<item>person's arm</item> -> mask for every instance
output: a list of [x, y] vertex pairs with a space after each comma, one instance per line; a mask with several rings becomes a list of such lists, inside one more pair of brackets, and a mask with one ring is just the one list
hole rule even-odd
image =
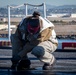
[[38, 41], [39, 40], [42, 42], [48, 40], [49, 40], [49, 39], [52, 35], [52, 28], [50, 27], [48, 28], [47, 28], [40, 33], [38, 37]]
[[45, 29], [45, 30], [41, 32], [37, 38], [38, 39], [34, 38], [31, 34], [29, 37], [30, 38], [29, 42], [26, 43], [23, 48], [23, 49], [17, 54], [21, 57], [25, 56], [28, 52], [32, 52], [30, 51], [41, 42], [45, 41], [49, 39], [51, 35], [51, 30], [52, 29], [49, 28]]
[[30, 44], [35, 46], [39, 44], [39, 43], [44, 41], [49, 40], [50, 36], [51, 38], [52, 32], [52, 28], [48, 28], [44, 30], [40, 33], [39, 34], [37, 38], [38, 39], [32, 39], [30, 40]]

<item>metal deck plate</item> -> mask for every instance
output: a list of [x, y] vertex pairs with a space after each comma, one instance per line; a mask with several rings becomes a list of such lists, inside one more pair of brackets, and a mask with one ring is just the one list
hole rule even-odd
[[[31, 63], [31, 68], [35, 68], [37, 70], [32, 69], [34, 70], [19, 71], [13, 71], [10, 69], [11, 65], [12, 64], [10, 59], [8, 60], [0, 60], [0, 75], [76, 75], [76, 59], [72, 59], [74, 58], [76, 58], [76, 52], [64, 52], [66, 53], [62, 52], [58, 52], [54, 53], [54, 54], [56, 58], [57, 58], [62, 58], [58, 60], [58, 59], [57, 60], [57, 61], [52, 70], [46, 70], [48, 71], [42, 70], [43, 63], [42, 63], [38, 60], [33, 60], [32, 58]], [[5, 58], [10, 58], [11, 56], [12, 51], [7, 49], [6, 50], [0, 49], [0, 59], [1, 57], [3, 58], [7, 57]], [[36, 58], [34, 56], [29, 53], [29, 55], [28, 53], [29, 57]], [[68, 59], [68, 57], [71, 58], [71, 59]]]

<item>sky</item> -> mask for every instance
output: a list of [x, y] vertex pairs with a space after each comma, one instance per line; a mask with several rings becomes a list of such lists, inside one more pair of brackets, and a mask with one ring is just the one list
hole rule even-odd
[[47, 4], [59, 6], [62, 5], [73, 5], [71, 4], [76, 5], [76, 0], [0, 0], [0, 7], [3, 7], [9, 5], [15, 4], [16, 5], [20, 5], [25, 3], [34, 4], [41, 4], [45, 2]]

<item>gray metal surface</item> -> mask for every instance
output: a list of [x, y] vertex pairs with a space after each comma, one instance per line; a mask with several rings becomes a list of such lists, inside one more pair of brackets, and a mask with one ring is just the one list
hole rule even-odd
[[[21, 71], [12, 71], [8, 68], [10, 68], [12, 64], [10, 59], [12, 56], [12, 50], [10, 49], [0, 49], [0, 58], [9, 58], [9, 60], [0, 60], [0, 75], [18, 75], [16, 74], [20, 75], [24, 74], [23, 75], [27, 74], [25, 75], [76, 75], [76, 52], [55, 52], [53, 53], [56, 58], [56, 63], [53, 68], [52, 70], [48, 71], [43, 71], [42, 69], [43, 63], [41, 62], [34, 56], [30, 53], [28, 53], [28, 57], [31, 58], [35, 58], [35, 60], [32, 59], [31, 61], [32, 65], [31, 63], [31, 69], [32, 67], [38, 69], [36, 70]], [[58, 59], [59, 58], [61, 59]]]

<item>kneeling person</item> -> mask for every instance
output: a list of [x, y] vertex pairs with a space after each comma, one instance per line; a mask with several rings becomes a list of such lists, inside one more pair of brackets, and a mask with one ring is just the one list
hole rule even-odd
[[11, 36], [12, 50], [13, 48], [12, 61], [11, 59], [12, 63], [12, 67], [10, 68], [15, 69], [17, 65], [17, 69], [20, 70], [25, 69], [29, 69], [31, 64], [31, 63], [27, 56], [27, 53], [31, 52], [31, 53], [37, 57], [40, 61], [44, 63], [43, 68], [43, 70], [47, 70], [51, 69], [51, 67], [55, 61], [55, 57], [51, 54], [57, 49], [58, 42], [56, 38], [56, 33], [55, 33], [53, 24], [49, 22], [50, 21], [44, 19], [40, 16], [39, 12], [37, 12], [35, 11], [32, 16], [24, 18], [18, 26], [18, 27], [14, 35]]

